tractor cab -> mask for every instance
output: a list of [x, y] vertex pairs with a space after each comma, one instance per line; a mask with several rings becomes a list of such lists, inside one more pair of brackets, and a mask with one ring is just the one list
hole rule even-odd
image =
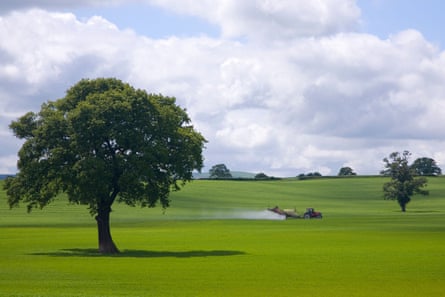
[[318, 218], [322, 218], [322, 213], [320, 212], [315, 211], [314, 208], [307, 208], [305, 214], [304, 212], [304, 217], [305, 219]]

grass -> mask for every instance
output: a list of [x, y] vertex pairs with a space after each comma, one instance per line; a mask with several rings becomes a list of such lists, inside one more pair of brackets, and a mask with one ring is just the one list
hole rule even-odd
[[[84, 206], [69, 205], [62, 199], [42, 210], [38, 210], [26, 215], [26, 207], [10, 210], [6, 206], [4, 193], [0, 191], [0, 296], [314, 296], [441, 296], [445, 289], [445, 178], [430, 178], [429, 183], [430, 197], [415, 196], [407, 208], [407, 213], [401, 213], [396, 202], [382, 200], [383, 178], [358, 178], [338, 179], [262, 181], [195, 181], [178, 192], [172, 193], [172, 206], [163, 214], [161, 209], [142, 209], [116, 205], [112, 214], [112, 234], [122, 254], [115, 256], [103, 256], [96, 253], [96, 235], [95, 223]], [[285, 221], [245, 220], [237, 218], [244, 210], [261, 211], [267, 207], [276, 205], [287, 208], [296, 207], [300, 213], [307, 207], [314, 207], [324, 213], [324, 220], [289, 220]]]

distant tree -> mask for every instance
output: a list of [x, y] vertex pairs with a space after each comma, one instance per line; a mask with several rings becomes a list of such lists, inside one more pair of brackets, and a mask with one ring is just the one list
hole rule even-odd
[[391, 181], [383, 184], [384, 198], [388, 200], [397, 200], [401, 208], [402, 212], [406, 212], [406, 206], [410, 201], [412, 195], [417, 194], [428, 195], [428, 191], [423, 189], [427, 185], [427, 181], [425, 177], [414, 178], [414, 170], [409, 166], [408, 161], [410, 154], [408, 151], [404, 151], [401, 155], [399, 152], [394, 152], [390, 154], [389, 158], [384, 158], [385, 168], [380, 174], [391, 177]]
[[321, 173], [317, 172], [310, 172], [306, 174], [302, 173], [297, 176], [299, 178], [297, 179], [303, 180], [311, 178], [321, 177], [322, 176]]
[[356, 174], [351, 167], [342, 167], [339, 171], [338, 176], [355, 176]]
[[322, 174], [318, 172], [314, 172], [312, 173], [308, 173], [307, 176], [320, 177], [322, 176]]
[[411, 166], [411, 167], [414, 171], [416, 175], [429, 176], [434, 176], [441, 175], [441, 170], [437, 165], [434, 159], [430, 158], [424, 157], [423, 158], [419, 158], [415, 160]]
[[192, 180], [192, 171], [201, 169], [203, 165], [202, 152], [205, 140], [201, 134], [195, 131], [185, 110], [175, 104], [175, 98], [149, 94], [142, 90], [138, 90], [119, 80], [112, 78], [102, 78], [93, 80], [82, 80], [68, 90], [65, 97], [56, 101], [50, 101], [42, 105], [40, 113], [29, 112], [10, 125], [16, 137], [25, 140], [19, 152], [18, 174], [6, 180], [4, 184], [10, 207], [17, 206], [20, 201], [26, 202], [28, 211], [46, 206], [63, 192], [71, 203], [76, 204], [88, 205], [91, 215], [95, 216], [98, 230], [99, 253], [119, 253], [112, 239], [109, 224], [111, 208], [115, 201], [132, 206], [154, 207], [159, 201], [164, 208], [169, 206], [169, 192], [180, 188], [186, 181]]
[[227, 168], [225, 164], [215, 164], [209, 171], [209, 178], [213, 179], [228, 178], [232, 178], [232, 174], [231, 174], [229, 169]]
[[257, 173], [259, 174], [256, 174], [254, 178], [257, 179], [269, 179], [269, 178], [266, 174], [262, 173]]

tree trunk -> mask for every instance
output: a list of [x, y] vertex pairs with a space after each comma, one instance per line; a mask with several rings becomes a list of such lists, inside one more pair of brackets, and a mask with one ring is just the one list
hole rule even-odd
[[401, 204], [401, 208], [402, 212], [406, 212], [406, 204]]
[[103, 254], [116, 254], [120, 252], [114, 243], [111, 236], [110, 227], [109, 221], [110, 217], [111, 208], [107, 208], [105, 209], [100, 209], [96, 217], [95, 218], [97, 222], [98, 232], [99, 252]]

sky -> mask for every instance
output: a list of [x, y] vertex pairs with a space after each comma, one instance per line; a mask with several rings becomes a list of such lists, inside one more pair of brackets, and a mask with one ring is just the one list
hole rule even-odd
[[66, 90], [83, 78], [116, 77], [148, 92], [176, 97], [179, 105], [187, 110], [194, 126], [208, 141], [204, 153], [206, 173], [213, 165], [223, 163], [232, 171], [245, 171], [279, 177], [297, 176], [302, 173], [319, 172], [324, 175], [336, 175], [341, 167], [349, 166], [359, 175], [377, 175], [383, 168], [383, 159], [393, 152], [407, 150], [412, 153], [412, 161], [419, 157], [431, 157], [445, 170], [445, 35], [441, 31], [445, 26], [445, 2], [438, 0], [317, 0], [142, 0], [138, 1], [64, 0], [20, 0], [0, 2], [0, 174], [16, 173], [17, 153], [23, 143], [16, 139], [8, 127], [10, 123], [29, 111], [37, 112], [45, 101], [64, 98]]

